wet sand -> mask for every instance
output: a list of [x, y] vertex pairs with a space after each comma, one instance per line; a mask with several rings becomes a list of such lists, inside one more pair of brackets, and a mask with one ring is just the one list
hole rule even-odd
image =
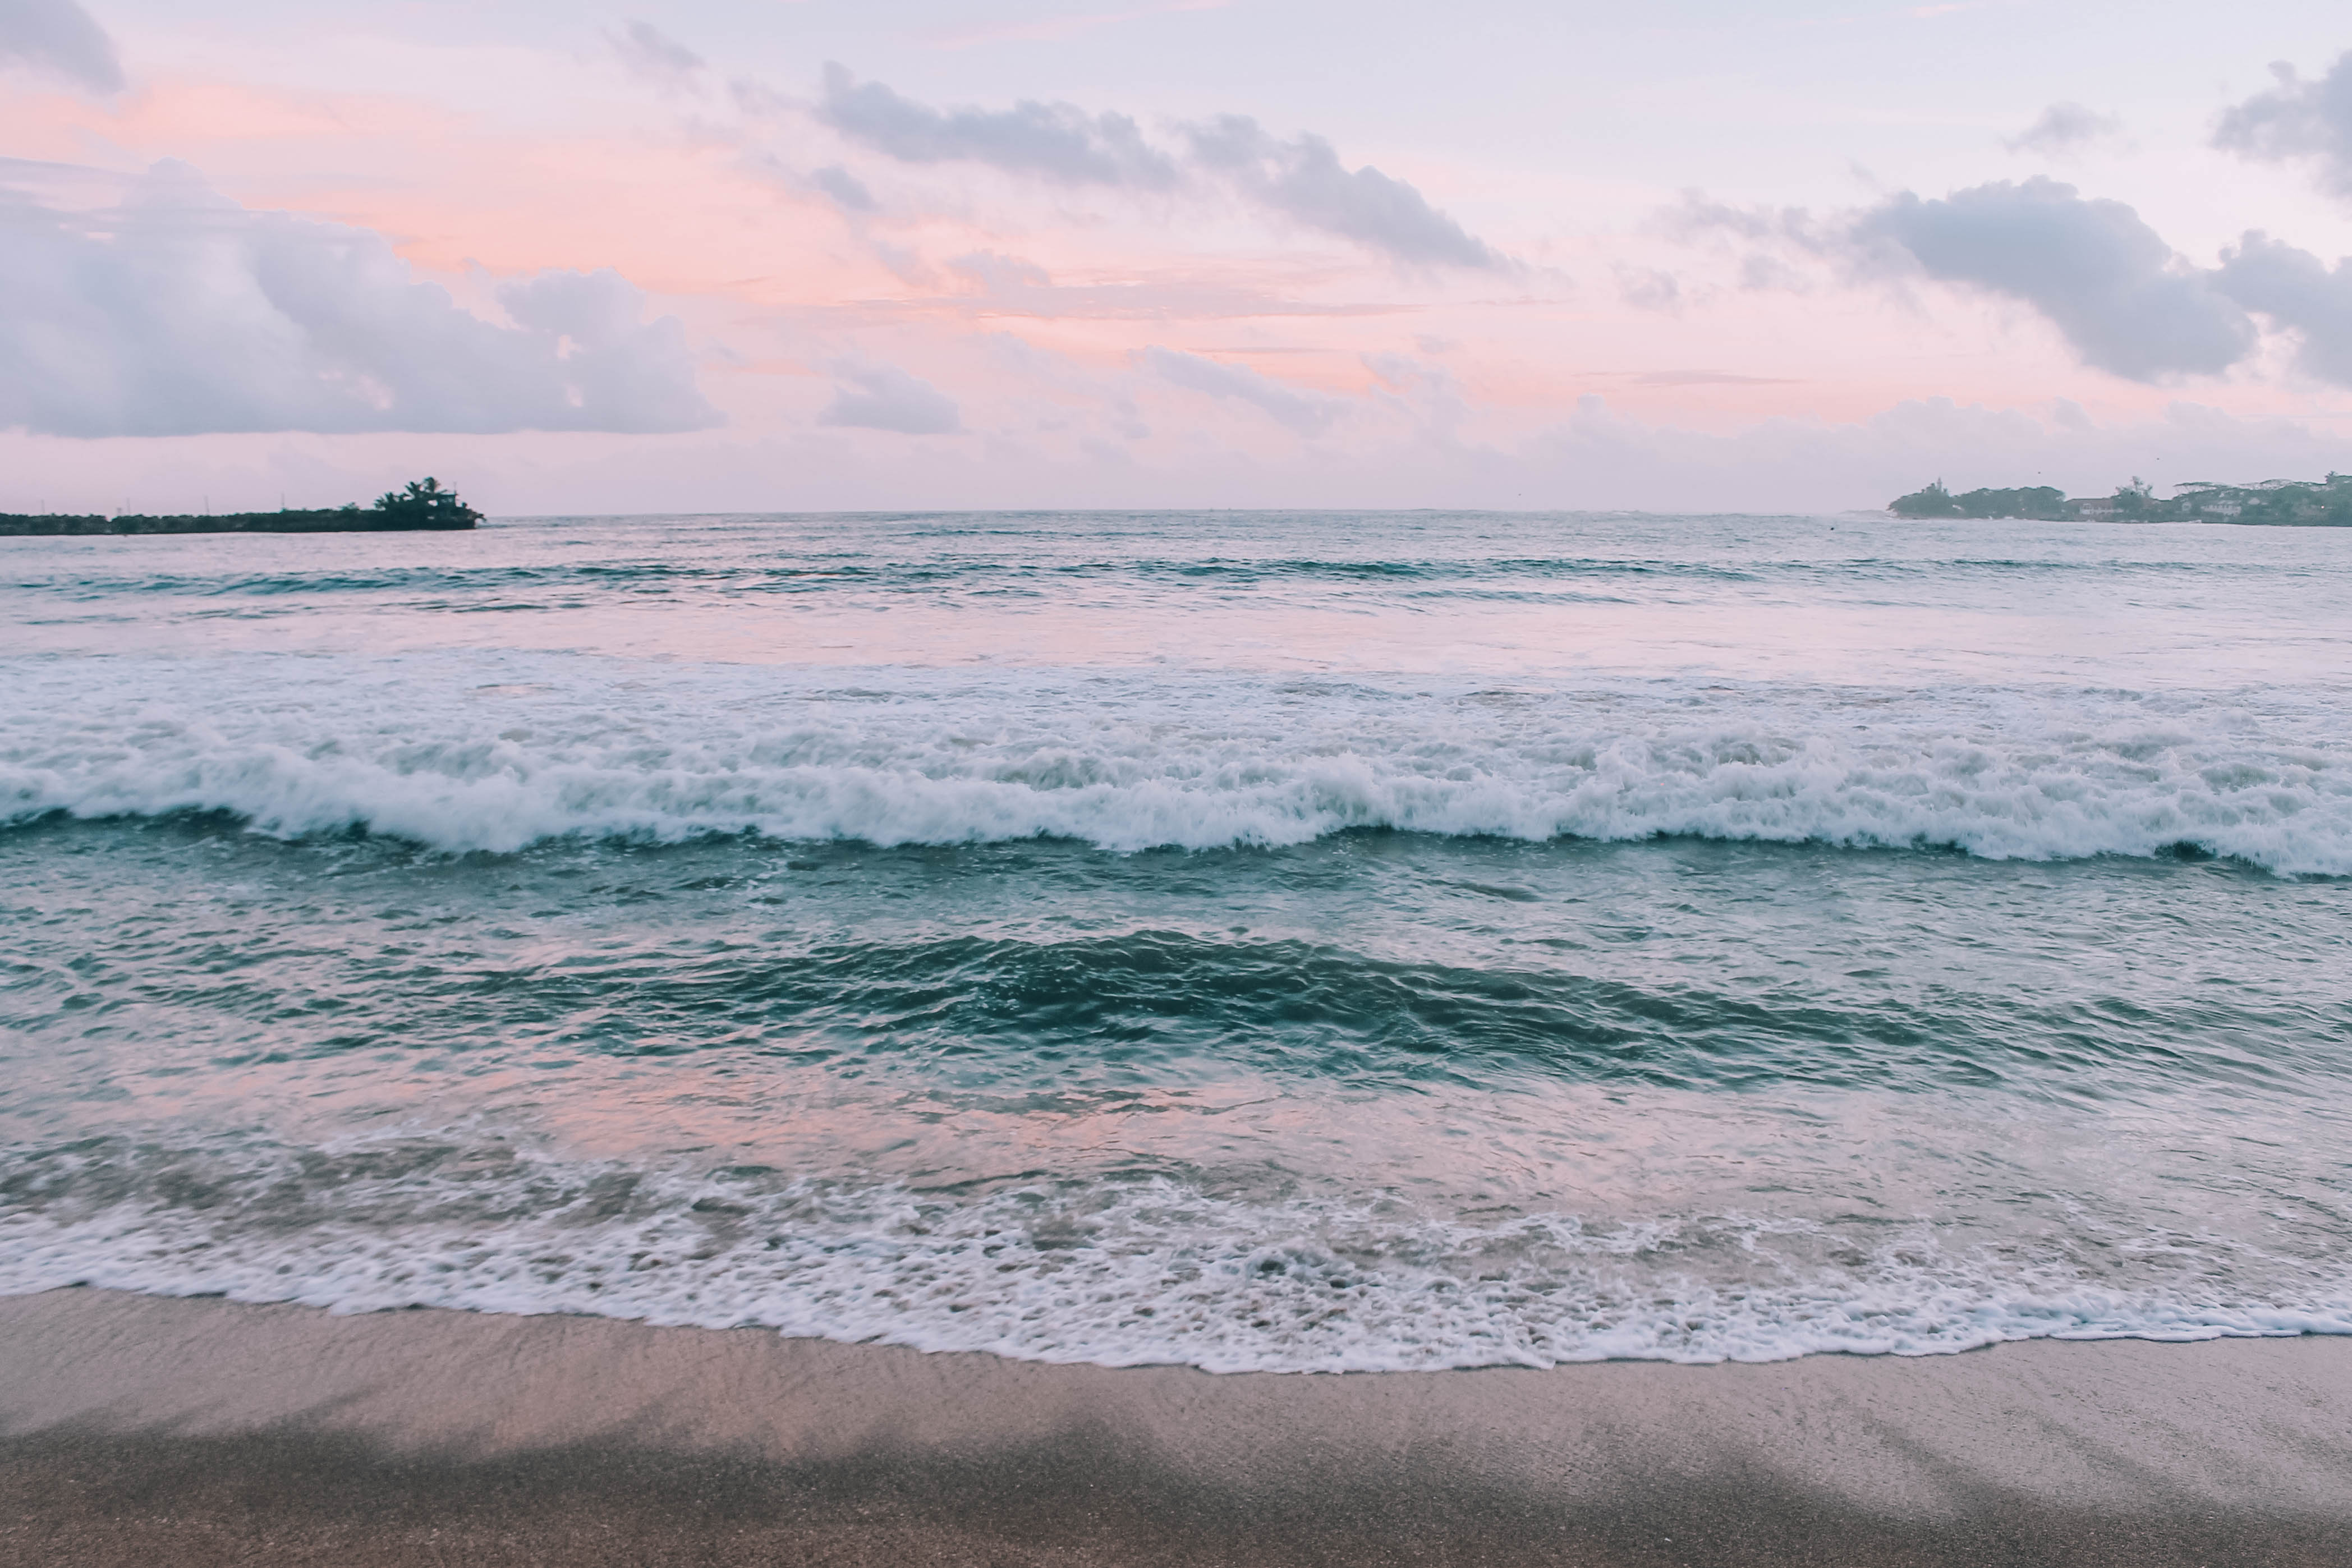
[[0, 1301], [0, 1562], [60, 1564], [2344, 1564], [2352, 1562], [2352, 1339], [2034, 1343], [1931, 1359], [1821, 1357], [1760, 1366], [1614, 1364], [1553, 1369], [1303, 1377], [1051, 1365], [590, 1319], [409, 1312], [339, 1318], [316, 1310], [72, 1290]]

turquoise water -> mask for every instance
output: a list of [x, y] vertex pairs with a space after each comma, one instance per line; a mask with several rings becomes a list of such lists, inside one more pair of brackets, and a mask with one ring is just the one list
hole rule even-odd
[[0, 546], [0, 1290], [88, 1282], [332, 1304], [586, 1312], [1063, 1359], [1313, 1370], [1957, 1349], [2020, 1335], [2352, 1332], [2352, 757], [2343, 618], [2352, 542], [2329, 531], [1759, 518], [1213, 514], [532, 520], [445, 537], [22, 540]]

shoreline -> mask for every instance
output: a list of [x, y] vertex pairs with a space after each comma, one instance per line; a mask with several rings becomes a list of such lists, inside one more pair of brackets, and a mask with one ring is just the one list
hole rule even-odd
[[428, 1309], [337, 1317], [319, 1309], [68, 1289], [0, 1301], [0, 1556], [47, 1563], [2315, 1563], [2352, 1560], [2352, 1338], [2016, 1343], [1947, 1357], [1815, 1356], [1772, 1364], [1600, 1363], [1559, 1368], [1314, 1375], [1054, 1364], [592, 1318], [498, 1316]]

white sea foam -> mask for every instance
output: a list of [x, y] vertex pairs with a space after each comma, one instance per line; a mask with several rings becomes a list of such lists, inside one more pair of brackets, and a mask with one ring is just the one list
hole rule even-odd
[[0, 1294], [83, 1283], [169, 1294], [214, 1293], [356, 1312], [419, 1305], [508, 1312], [582, 1312], [678, 1325], [771, 1327], [787, 1333], [1059, 1362], [1191, 1364], [1213, 1371], [1354, 1371], [1555, 1364], [1608, 1359], [1769, 1361], [1823, 1352], [1928, 1355], [2033, 1336], [2179, 1338], [2352, 1333], [2352, 1270], [2296, 1264], [2212, 1238], [2080, 1231], [2062, 1249], [1952, 1247], [1936, 1224], [1872, 1225], [1849, 1234], [1820, 1221], [1727, 1214], [1591, 1227], [1560, 1213], [1486, 1223], [1415, 1214], [1393, 1195], [1237, 1199], [1167, 1178], [1083, 1190], [1019, 1184], [975, 1199], [835, 1180], [758, 1188], [732, 1179], [518, 1163], [454, 1177], [340, 1176], [330, 1201], [262, 1216], [218, 1203], [223, 1188], [248, 1187], [265, 1203], [303, 1179], [292, 1160], [233, 1175], [205, 1171], [214, 1205], [202, 1209], [144, 1198], [41, 1206], [0, 1216]]
[[[326, 1304], [579, 1312], [1055, 1359], [1308, 1370], [1952, 1351], [2011, 1337], [2352, 1333], [2339, 1180], [2342, 989], [2325, 965], [2338, 890], [2192, 875], [1990, 879], [1942, 866], [1918, 924], [1900, 857], [1853, 887], [1760, 887], [1767, 912], [1742, 915], [1744, 857], [1660, 881], [1653, 855], [1568, 865], [1589, 904], [1499, 919], [1405, 892], [1394, 857], [1366, 856], [1331, 899], [1247, 876], [1161, 900], [1148, 860], [963, 897], [804, 877], [783, 903], [725, 891], [651, 904], [531, 866], [409, 865], [372, 853], [363, 894], [311, 899], [315, 855], [105, 852], [36, 831], [0, 839], [28, 874], [6, 1091], [24, 1113], [0, 1157], [0, 1291], [91, 1283]], [[2352, 874], [2352, 741], [2341, 653], [2342, 541], [2310, 530], [1927, 529], [1677, 519], [1160, 518], [526, 526], [436, 540], [430, 563], [398, 538], [33, 542], [0, 593], [0, 821], [217, 810], [289, 838], [363, 829], [447, 852], [512, 852], [566, 836], [965, 842], [1052, 834], [1116, 851], [1297, 843], [1358, 827], [1541, 840], [1680, 834], [2055, 859], [2199, 846], [2288, 873]], [[1301, 953], [1368, 927], [1373, 956], [1443, 955], [1407, 1030], [1361, 1011], [1265, 1023]], [[1157, 936], [1126, 958], [1073, 932], [1254, 929], [1250, 992], [1202, 1010], [1156, 985]], [[864, 962], [939, 947], [955, 999], [931, 1008], [932, 962], [872, 982]], [[954, 946], [969, 936], [1057, 944], [1040, 965]], [[1595, 1003], [1559, 1013], [1527, 978], [1558, 971]], [[1133, 993], [1103, 1012], [1058, 1005], [1108, 980]], [[1590, 1103], [1535, 1095], [1546, 1073], [1595, 1088]]]
[[1879, 691], [1660, 681], [1520, 691], [1251, 679], [874, 672], [875, 688], [843, 690], [843, 673], [665, 665], [513, 653], [481, 657], [22, 661], [0, 729], [0, 817], [231, 811], [261, 831], [289, 836], [361, 827], [450, 852], [509, 852], [561, 835], [679, 837], [749, 831], [782, 839], [947, 843], [1058, 835], [1119, 851], [1297, 843], [1346, 829], [1621, 841], [1665, 834], [1862, 846], [1951, 846], [1993, 859], [2146, 855], [2185, 843], [2288, 873], [2352, 874], [2352, 746], [2326, 702], [2067, 690]]

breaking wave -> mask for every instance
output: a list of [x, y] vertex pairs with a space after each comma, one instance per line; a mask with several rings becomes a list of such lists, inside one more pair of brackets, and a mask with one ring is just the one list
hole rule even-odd
[[841, 686], [842, 674], [721, 666], [670, 669], [513, 653], [487, 684], [480, 661], [280, 659], [20, 664], [18, 699], [0, 724], [0, 818], [226, 812], [284, 837], [364, 830], [448, 852], [509, 852], [566, 835], [671, 841], [710, 834], [934, 845], [1055, 836], [1117, 851], [1289, 845], [1350, 830], [1615, 841], [1668, 835], [1878, 848], [1948, 847], [1986, 858], [2056, 859], [2195, 851], [2293, 874], [2352, 874], [2352, 747], [2324, 711], [2252, 707], [2225, 696], [1971, 689], [1922, 694], [1649, 681], [1568, 692], [1295, 682], [1208, 674], [1177, 682], [1007, 672], [979, 678], [894, 670], [887, 690]]

